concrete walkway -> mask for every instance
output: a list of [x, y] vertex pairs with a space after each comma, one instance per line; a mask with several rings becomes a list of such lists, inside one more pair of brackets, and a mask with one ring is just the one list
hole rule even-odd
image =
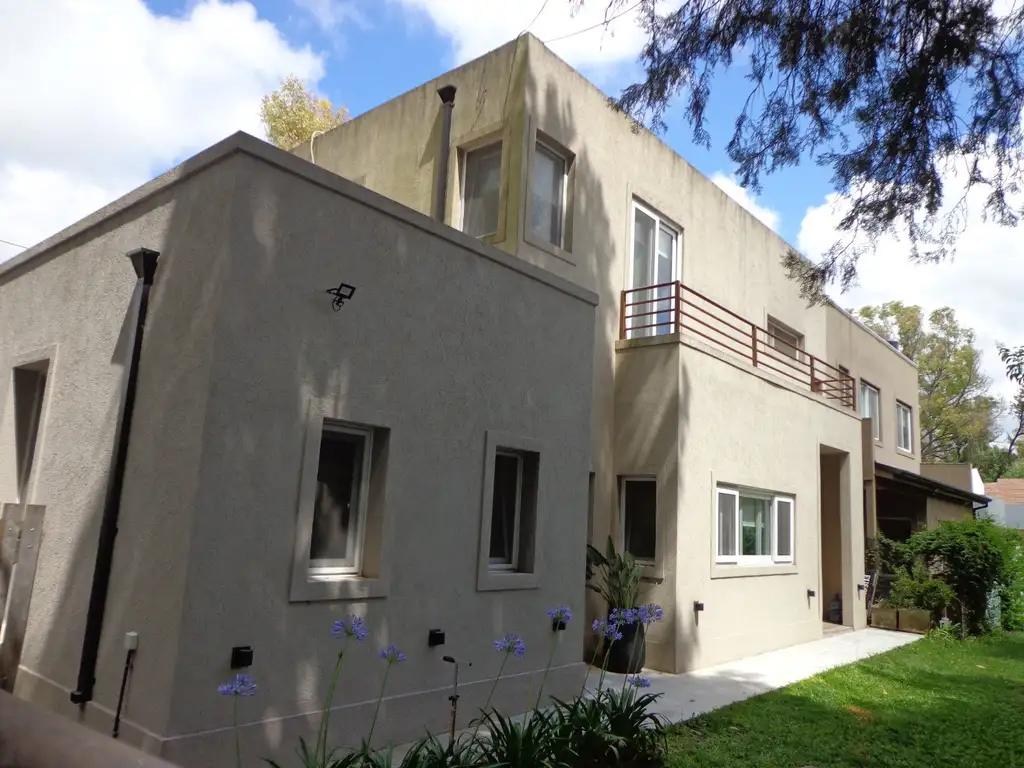
[[[868, 628], [862, 630], [833, 634], [822, 639], [716, 666], [678, 675], [647, 671], [642, 674], [651, 680], [651, 687], [644, 692], [663, 693], [653, 710], [671, 722], [680, 722], [727, 705], [798, 682], [835, 667], [845, 665], [920, 640], [919, 635]], [[623, 676], [607, 674], [604, 685], [622, 686]], [[588, 686], [596, 689], [600, 670], [591, 670]]]

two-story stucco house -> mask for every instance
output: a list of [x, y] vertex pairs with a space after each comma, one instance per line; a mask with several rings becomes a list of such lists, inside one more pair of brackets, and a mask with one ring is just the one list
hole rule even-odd
[[808, 306], [779, 263], [788, 245], [653, 135], [607, 107], [607, 97], [529, 34], [295, 148], [297, 154], [600, 295], [594, 349], [589, 538], [600, 546], [607, 535], [644, 563], [648, 597], [664, 605], [670, 618], [650, 632], [648, 665], [667, 671], [686, 670], [820, 637], [830, 601], [841, 600], [843, 625], [865, 626], [865, 540], [879, 528], [875, 509], [899, 504], [898, 493], [913, 494], [923, 507], [948, 500], [969, 513], [970, 493], [920, 476], [917, 371], [911, 360], [836, 306]]

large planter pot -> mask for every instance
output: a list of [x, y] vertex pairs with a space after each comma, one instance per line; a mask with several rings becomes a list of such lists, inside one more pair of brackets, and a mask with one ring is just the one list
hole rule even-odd
[[905, 609], [901, 608], [898, 612], [898, 627], [900, 631], [922, 634], [927, 633], [931, 626], [932, 620], [932, 615], [930, 611], [922, 609]]
[[643, 626], [637, 623], [620, 627], [623, 639], [612, 642], [608, 650], [607, 667], [608, 672], [632, 674], [639, 672], [644, 666], [646, 661], [645, 646], [645, 637]]
[[873, 627], [892, 630], [898, 630], [898, 609], [881, 607], [872, 607], [871, 612], [871, 624]]

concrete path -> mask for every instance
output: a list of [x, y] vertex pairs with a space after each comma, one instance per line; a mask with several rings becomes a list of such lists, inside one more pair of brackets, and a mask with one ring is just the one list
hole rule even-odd
[[[646, 671], [643, 675], [651, 680], [651, 687], [644, 692], [664, 693], [653, 710], [672, 722], [680, 722], [724, 706], [804, 680], [829, 669], [851, 663], [919, 640], [919, 635], [869, 628], [861, 630], [834, 634], [822, 639], [716, 666], [678, 675]], [[604, 685], [621, 686], [624, 676], [607, 674]], [[588, 686], [596, 689], [600, 670], [591, 670]]]

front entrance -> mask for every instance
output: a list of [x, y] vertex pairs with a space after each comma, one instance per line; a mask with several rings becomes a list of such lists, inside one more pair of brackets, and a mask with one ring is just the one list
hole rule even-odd
[[[862, 540], [863, 531], [854, 532], [854, 523], [860, 523], [863, 518], [861, 510], [854, 510], [854, 500], [850, 480], [851, 464], [849, 453], [824, 446], [820, 446], [820, 561], [821, 565], [820, 598], [821, 618], [825, 625], [854, 627], [860, 604], [861, 593], [854, 572], [858, 567], [854, 565], [855, 556], [853, 543], [858, 538]], [[861, 500], [861, 489], [857, 488], [857, 502]], [[858, 572], [863, 574], [863, 561]]]

